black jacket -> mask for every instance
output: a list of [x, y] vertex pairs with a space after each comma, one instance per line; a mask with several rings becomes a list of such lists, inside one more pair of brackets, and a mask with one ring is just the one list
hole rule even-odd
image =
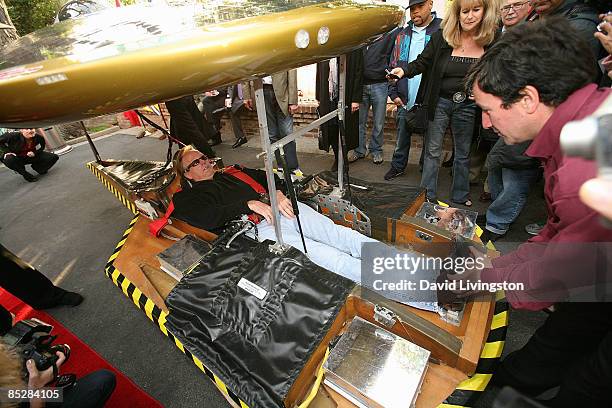
[[[359, 111], [351, 112], [351, 103], [361, 103], [362, 99], [363, 81], [362, 77], [363, 71], [363, 56], [362, 51], [358, 49], [347, 55], [346, 85], [345, 92], [345, 104], [346, 108], [345, 123], [345, 142], [348, 151], [357, 147], [359, 144]], [[329, 99], [329, 61], [325, 61], [317, 64], [316, 78], [316, 98], [319, 102], [319, 114], [323, 116], [332, 110], [337, 108], [337, 106], [333, 106]], [[321, 149], [328, 151], [330, 146], [337, 147], [338, 133], [337, 119], [333, 119], [321, 125], [322, 139], [320, 145]]]
[[[24, 147], [26, 142], [26, 138], [19, 132], [8, 132], [0, 135], [0, 159], [2, 159], [6, 153], [13, 153], [17, 154], [21, 152]], [[41, 136], [39, 134], [35, 134], [34, 138], [35, 144], [35, 152], [41, 151], [45, 149], [45, 139]]]
[[[433, 120], [439, 97], [441, 81], [452, 53], [452, 48], [444, 39], [442, 33], [442, 29], [432, 34], [431, 39], [423, 51], [416, 60], [408, 64], [400, 61], [399, 66], [404, 70], [405, 76], [410, 78], [419, 74], [423, 74], [421, 84], [425, 83], [425, 86], [421, 85], [417, 96], [417, 100], [422, 100], [424, 105], [427, 105], [428, 119]], [[487, 49], [496, 42], [502, 31], [498, 31], [493, 42], [483, 48]]]
[[386, 73], [385, 69], [389, 68], [389, 62], [395, 39], [401, 28], [397, 28], [386, 34], [374, 43], [362, 48], [364, 61], [363, 76], [363, 84], [369, 84], [387, 82]]
[[[175, 206], [172, 216], [193, 226], [207, 230], [215, 230], [222, 227], [228, 222], [239, 217], [243, 214], [248, 214], [252, 213], [247, 204], [249, 200], [260, 200], [260, 196], [250, 185], [229, 174], [217, 172], [212, 179], [193, 183], [193, 185], [175, 193], [172, 200]], [[237, 167], [261, 185], [267, 190], [266, 172], [260, 170]], [[276, 189], [282, 190], [284, 186], [280, 179], [275, 176]]]

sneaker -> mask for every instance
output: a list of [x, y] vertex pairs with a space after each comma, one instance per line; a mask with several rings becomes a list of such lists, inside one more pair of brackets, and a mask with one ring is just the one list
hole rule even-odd
[[383, 163], [383, 157], [382, 152], [372, 153], [372, 159], [374, 164], [379, 164]]
[[538, 235], [543, 228], [544, 228], [545, 224], [535, 223], [533, 223], [526, 226], [525, 229], [526, 232], [531, 235]]
[[404, 174], [406, 172], [403, 170], [398, 170], [392, 167], [391, 167], [388, 172], [384, 175], [384, 179], [388, 181], [389, 180], [393, 179], [400, 176]]
[[355, 151], [356, 150], [352, 150], [348, 152], [347, 157], [348, 162], [351, 163], [356, 161], [365, 157], [365, 155], [360, 154]]

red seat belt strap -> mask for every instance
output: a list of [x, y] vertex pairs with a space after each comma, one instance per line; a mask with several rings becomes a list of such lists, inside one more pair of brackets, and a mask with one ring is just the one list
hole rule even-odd
[[[149, 232], [156, 237], [160, 236], [161, 232], [165, 227], [165, 226], [169, 224], [169, 219], [171, 215], [174, 210], [174, 204], [171, 200], [163, 217], [157, 219], [150, 222], [149, 227]], [[182, 191], [179, 188], [175, 193]]]
[[267, 194], [266, 189], [259, 183], [247, 174], [240, 170], [232, 166], [231, 166], [224, 169], [224, 173], [231, 175], [236, 178], [249, 185], [253, 190], [259, 194]]
[[[267, 193], [266, 189], [259, 183], [247, 174], [240, 170], [232, 166], [224, 168], [224, 172], [234, 177], [247, 184], [256, 192], [261, 195], [266, 195]], [[255, 213], [251, 213], [248, 217], [248, 219], [256, 224], [260, 223], [262, 219], [260, 215]]]

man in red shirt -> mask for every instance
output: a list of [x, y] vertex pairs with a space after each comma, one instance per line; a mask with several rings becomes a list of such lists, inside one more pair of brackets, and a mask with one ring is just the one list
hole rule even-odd
[[34, 129], [23, 129], [18, 132], [8, 132], [0, 136], [0, 160], [9, 168], [20, 174], [29, 182], [33, 182], [37, 181], [37, 177], [26, 170], [25, 166], [29, 164], [38, 174], [45, 174], [57, 161], [59, 157], [53, 153], [45, 151], [45, 141], [43, 137], [37, 134]]
[[[555, 310], [522, 349], [507, 355], [492, 380], [501, 385], [508, 385], [534, 397], [558, 386], [558, 392], [544, 403], [553, 407], [579, 407], [606, 406], [609, 402], [609, 388], [612, 382], [612, 303], [605, 303], [607, 294], [597, 290], [597, 282], [610, 282], [612, 229], [607, 229], [600, 223], [598, 214], [580, 201], [579, 190], [583, 183], [597, 174], [596, 163], [564, 156], [560, 144], [560, 133], [565, 123], [591, 115], [610, 93], [611, 89], [600, 89], [593, 83], [597, 73], [589, 62], [592, 58], [588, 46], [577, 32], [563, 19], [550, 18], [506, 33], [496, 45], [489, 49], [472, 69], [467, 81], [476, 102], [482, 109], [483, 126], [494, 130], [508, 145], [533, 140], [525, 155], [540, 159], [544, 168], [546, 205], [548, 214], [547, 224], [540, 234], [510, 253], [494, 260], [481, 270], [473, 270], [457, 279], [474, 281], [523, 283], [526, 290], [506, 291], [506, 297], [514, 308], [541, 310], [555, 303]], [[593, 289], [590, 303], [566, 302], [572, 290], [590, 285]]]

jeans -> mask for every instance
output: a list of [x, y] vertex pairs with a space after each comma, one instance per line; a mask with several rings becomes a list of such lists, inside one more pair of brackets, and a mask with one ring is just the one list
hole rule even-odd
[[[414, 113], [409, 111], [402, 107], [398, 107], [396, 120], [397, 132], [397, 141], [392, 160], [391, 167], [399, 171], [403, 171], [406, 167], [408, 162], [412, 136], [412, 130], [415, 118]], [[422, 167], [424, 159], [424, 152], [425, 142], [422, 148], [419, 163]]]
[[486, 229], [494, 233], [503, 235], [508, 231], [510, 224], [516, 220], [525, 204], [527, 200], [528, 194], [531, 186], [539, 179], [541, 172], [540, 168], [526, 169], [497, 168], [489, 169], [488, 178], [489, 186], [493, 202], [488, 208], [486, 215], [487, 224]]
[[453, 134], [454, 152], [453, 173], [451, 201], [458, 203], [463, 203], [469, 199], [469, 155], [472, 138], [474, 131], [474, 124], [476, 109], [476, 105], [471, 101], [456, 103], [440, 97], [435, 112], [434, 120], [429, 122], [426, 138], [427, 143], [421, 182], [421, 187], [427, 188], [427, 198], [433, 200], [437, 199], [437, 185], [443, 139], [449, 123]]
[[[279, 140], [293, 132], [293, 117], [290, 115], [285, 116], [278, 104], [275, 94], [272, 87], [264, 86], [264, 96], [268, 130], [271, 142], [275, 142]], [[283, 147], [287, 163], [290, 170], [299, 168], [295, 142], [291, 142]]]
[[354, 151], [360, 155], [365, 156], [366, 152], [366, 134], [368, 115], [370, 106], [372, 106], [373, 115], [372, 132], [369, 147], [369, 153], [382, 153], [383, 139], [383, 128], [385, 120], [386, 110], [386, 105], [388, 94], [388, 84], [385, 82], [366, 85], [363, 86], [362, 100], [359, 110], [359, 145]]
[[[304, 204], [298, 202], [299, 214], [306, 244], [307, 256], [316, 264], [346, 278], [359, 283], [361, 279], [361, 243], [377, 241], [349, 228], [335, 224], [333, 221]], [[281, 229], [284, 242], [298, 250], [303, 251], [302, 243], [296, 219], [291, 219], [281, 216]], [[260, 241], [267, 239], [276, 241], [274, 226], [263, 220], [257, 227]]]

